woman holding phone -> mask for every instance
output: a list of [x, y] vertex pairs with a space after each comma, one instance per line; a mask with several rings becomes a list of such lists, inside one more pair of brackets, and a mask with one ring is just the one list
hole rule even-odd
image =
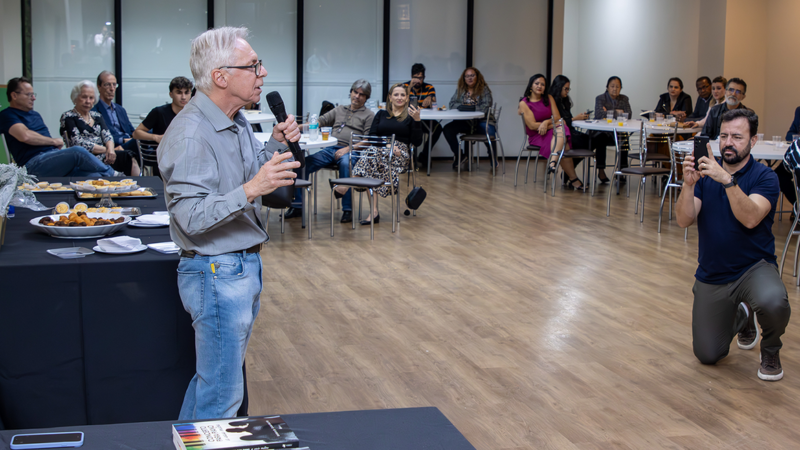
[[[369, 134], [373, 136], [395, 136], [394, 151], [391, 162], [391, 167], [384, 161], [373, 158], [359, 158], [353, 169], [353, 177], [367, 177], [381, 179], [387, 182], [393, 181], [392, 189], [397, 189], [399, 183], [398, 174], [408, 167], [411, 146], [419, 146], [423, 140], [419, 108], [409, 104], [409, 97], [407, 89], [402, 83], [396, 83], [390, 88], [385, 110], [380, 110], [374, 117]], [[371, 217], [374, 217], [374, 222], [379, 224], [379, 215], [376, 197], [375, 208], [367, 219], [360, 221], [361, 225], [369, 225]], [[389, 186], [383, 185], [375, 190], [382, 197], [387, 197], [391, 192]], [[348, 188], [339, 187], [342, 191], [338, 194], [344, 194]]]

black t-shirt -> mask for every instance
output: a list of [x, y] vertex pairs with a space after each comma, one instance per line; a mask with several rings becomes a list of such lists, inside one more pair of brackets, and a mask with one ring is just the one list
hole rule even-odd
[[390, 117], [388, 111], [384, 110], [380, 110], [374, 117], [369, 135], [378, 136], [390, 136], [394, 134], [396, 140], [404, 143], [408, 146], [412, 145], [417, 146], [421, 145], [422, 141], [422, 131], [420, 122], [416, 121], [409, 115], [402, 122], [397, 120], [396, 118]]
[[157, 135], [163, 135], [171, 122], [176, 116], [172, 108], [172, 104], [166, 104], [152, 109], [142, 123], [147, 129], [151, 130], [151, 133]]

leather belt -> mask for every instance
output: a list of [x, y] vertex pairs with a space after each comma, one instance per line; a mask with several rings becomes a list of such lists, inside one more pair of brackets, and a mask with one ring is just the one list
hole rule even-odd
[[[263, 244], [259, 243], [247, 249], [229, 253], [243, 253], [241, 252], [250, 253], [260, 253]], [[180, 257], [193, 258], [196, 256], [204, 256], [192, 250], [186, 251], [182, 249], [179, 253]]]

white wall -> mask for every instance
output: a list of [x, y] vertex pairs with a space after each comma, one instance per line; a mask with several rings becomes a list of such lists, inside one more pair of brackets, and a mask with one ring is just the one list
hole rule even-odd
[[0, 8], [3, 12], [0, 16], [0, 52], [3, 54], [0, 57], [0, 84], [5, 85], [9, 79], [22, 75], [21, 22], [20, 0], [0, 0]]
[[[594, 97], [604, 92], [607, 79], [614, 74], [622, 79], [622, 93], [629, 96], [634, 113], [655, 108], [659, 95], [665, 92], [668, 79], [674, 76], [683, 79], [686, 92], [692, 96], [693, 104], [696, 99], [695, 79], [702, 75], [713, 77], [720, 74], [699, 72], [700, 47], [704, 46], [704, 52], [719, 53], [718, 42], [703, 42], [699, 39], [702, 14], [711, 7], [701, 9], [701, 2], [694, 0], [565, 0], [564, 19], [563, 74], [571, 79], [571, 96], [575, 104], [574, 111], [594, 109]], [[719, 62], [704, 65], [707, 71]]]
[[[524, 138], [521, 120], [517, 114], [518, 101], [523, 95], [529, 77], [537, 73], [545, 73], [547, 65], [547, 0], [477, 0], [475, 6], [473, 64], [481, 71], [492, 91], [494, 100], [502, 109], [500, 120], [500, 133], [506, 155], [516, 157]], [[480, 148], [481, 154], [485, 154], [485, 148]]]
[[763, 111], [759, 113], [762, 118], [760, 130], [768, 136], [777, 135], [785, 136], [792, 122], [795, 109], [800, 105], [800, 94], [796, 88], [800, 69], [800, 55], [797, 50], [797, 44], [800, 40], [800, 29], [797, 25], [797, 19], [800, 15], [800, 3], [796, 0], [770, 0], [766, 20], [770, 24], [766, 47], [766, 56], [765, 105]]

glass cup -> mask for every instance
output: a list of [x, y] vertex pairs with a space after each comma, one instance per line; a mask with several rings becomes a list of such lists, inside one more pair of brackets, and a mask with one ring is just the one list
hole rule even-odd
[[664, 115], [661, 113], [657, 113], [655, 114], [656, 118], [656, 122], [658, 125], [662, 125], [664, 121]]
[[608, 111], [606, 115], [606, 119], [609, 124], [613, 122], [614, 118], [614, 112], [612, 111]]
[[667, 115], [665, 119], [665, 124], [673, 124], [671, 123], [675, 120], [673, 115]]
[[386, 102], [381, 102], [378, 104], [378, 108], [382, 110], [385, 110], [386, 108]]
[[628, 113], [620, 113], [618, 116], [618, 126], [624, 126], [628, 119]]
[[781, 140], [781, 136], [773, 136], [772, 138], [773, 144], [777, 146], [780, 144]]
[[322, 136], [322, 140], [325, 141], [329, 140], [329, 138], [331, 131], [332, 128], [330, 127], [322, 127], [321, 130]]
[[649, 122], [651, 122], [651, 123], [655, 122], [656, 116], [654, 112], [650, 112], [649, 115]]
[[764, 141], [764, 135], [763, 133], [759, 133], [758, 135], [757, 133], [757, 142], [759, 142], [763, 143]]
[[299, 123], [301, 130], [301, 138], [308, 139], [309, 137], [309, 124], [307, 123], [301, 123], [300, 125]]

